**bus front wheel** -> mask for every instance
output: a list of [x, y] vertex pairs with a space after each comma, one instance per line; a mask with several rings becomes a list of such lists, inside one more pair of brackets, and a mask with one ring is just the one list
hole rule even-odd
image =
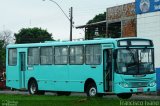
[[118, 97], [122, 99], [127, 99], [131, 98], [132, 94], [133, 93], [121, 93], [116, 95], [118, 96]]
[[89, 83], [91, 84], [88, 84], [87, 88], [86, 93], [88, 97], [95, 97], [97, 94], [97, 89], [95, 84], [93, 83]]
[[38, 94], [38, 86], [36, 81], [35, 80], [31, 80], [29, 83], [29, 85], [28, 89], [30, 94], [33, 95]]

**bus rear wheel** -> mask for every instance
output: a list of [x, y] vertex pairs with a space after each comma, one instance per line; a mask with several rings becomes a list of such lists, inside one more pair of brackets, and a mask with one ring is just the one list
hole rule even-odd
[[122, 99], [127, 99], [131, 98], [132, 94], [133, 93], [121, 93], [116, 95], [118, 96], [118, 97]]
[[29, 83], [28, 89], [30, 94], [33, 95], [38, 94], [38, 86], [36, 81], [35, 80], [31, 80]]
[[95, 97], [97, 94], [97, 88], [95, 84], [93, 83], [89, 83], [91, 84], [88, 84], [86, 91], [87, 96], [90, 97]]

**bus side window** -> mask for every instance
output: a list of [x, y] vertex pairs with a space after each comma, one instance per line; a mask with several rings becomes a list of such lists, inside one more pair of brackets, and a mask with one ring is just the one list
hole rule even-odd
[[39, 56], [40, 52], [39, 54], [39, 48], [29, 48], [28, 51], [28, 65], [38, 65], [39, 63], [39, 59], [40, 61]]
[[86, 54], [86, 59], [85, 57], [86, 61], [85, 59], [86, 63], [87, 64], [92, 65], [96, 65], [101, 64], [101, 46], [99, 45], [87, 45], [86, 48], [86, 52], [85, 50]]
[[40, 52], [41, 56], [40, 57], [40, 61], [42, 65], [47, 65], [52, 64], [53, 57], [52, 59], [53, 56], [52, 47], [41, 47]]
[[55, 55], [54, 60], [55, 58], [54, 62], [55, 60], [55, 64], [64, 65], [62, 64], [67, 64], [68, 62], [68, 47], [62, 46], [64, 47], [60, 46], [62, 47], [55, 47]]
[[70, 57], [69, 55], [70, 64], [83, 64], [83, 52], [84, 54], [83, 50], [83, 46], [70, 46]]
[[8, 52], [8, 64], [11, 66], [13, 66], [17, 65], [17, 49], [9, 49]]

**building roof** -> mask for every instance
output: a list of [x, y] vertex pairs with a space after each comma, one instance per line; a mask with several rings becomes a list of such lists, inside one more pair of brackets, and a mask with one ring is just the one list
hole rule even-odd
[[87, 27], [94, 26], [101, 24], [106, 23], [106, 20], [102, 21], [101, 21], [89, 24], [78, 26], [76, 26], [77, 30], [79, 28], [83, 28]]

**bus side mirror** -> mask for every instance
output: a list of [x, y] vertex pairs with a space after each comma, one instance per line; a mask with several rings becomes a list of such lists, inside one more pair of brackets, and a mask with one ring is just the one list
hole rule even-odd
[[113, 58], [116, 59], [117, 59], [117, 54], [118, 50], [116, 50], [118, 49], [114, 50], [113, 54]]

